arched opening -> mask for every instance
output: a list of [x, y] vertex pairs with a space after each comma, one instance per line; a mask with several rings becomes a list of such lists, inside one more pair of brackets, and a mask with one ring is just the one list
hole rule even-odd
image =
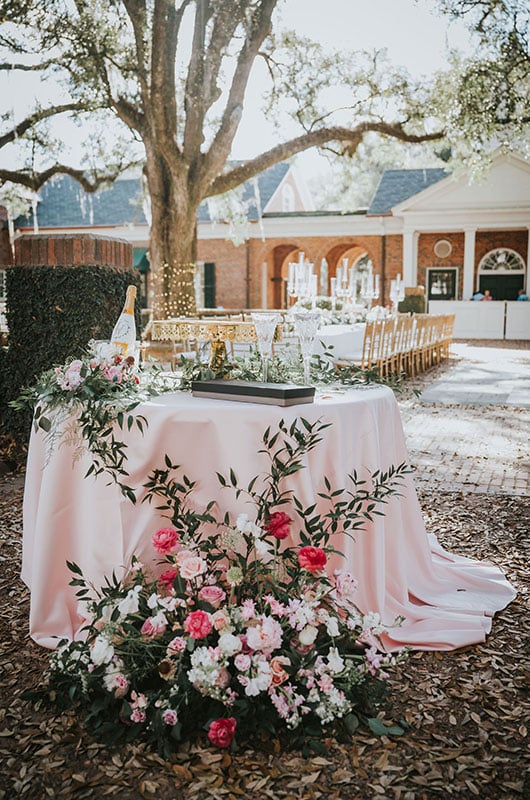
[[524, 289], [526, 269], [524, 260], [519, 253], [508, 248], [497, 248], [490, 251], [481, 259], [478, 269], [478, 288], [482, 293], [488, 288], [494, 300], [516, 300], [520, 289]]
[[272, 308], [281, 309], [287, 308], [289, 304], [287, 294], [287, 283], [289, 262], [297, 260], [300, 250], [298, 246], [293, 244], [284, 244], [276, 246], [273, 250], [273, 274], [271, 280], [273, 284], [272, 297]]
[[370, 255], [366, 248], [358, 244], [342, 243], [335, 246], [329, 250], [325, 257], [328, 265], [328, 276], [326, 293], [329, 295], [330, 291], [330, 279], [336, 276], [338, 266], [347, 262], [348, 269], [353, 266], [359, 274], [359, 276], [371, 266], [375, 273], [374, 265]]

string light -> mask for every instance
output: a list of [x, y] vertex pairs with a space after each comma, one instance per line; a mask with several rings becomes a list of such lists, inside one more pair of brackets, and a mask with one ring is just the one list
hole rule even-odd
[[195, 262], [176, 262], [172, 264], [163, 261], [161, 269], [154, 274], [155, 296], [162, 299], [160, 313], [156, 309], [155, 314], [158, 318], [191, 317], [196, 313], [194, 282], [196, 267]]

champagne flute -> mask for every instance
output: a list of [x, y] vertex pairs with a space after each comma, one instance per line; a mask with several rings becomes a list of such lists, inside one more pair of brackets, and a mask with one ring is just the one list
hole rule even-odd
[[303, 362], [304, 374], [304, 381], [308, 386], [311, 383], [310, 364], [313, 351], [313, 345], [320, 323], [321, 316], [319, 312], [309, 311], [299, 312], [294, 313], [295, 329], [299, 339]]
[[281, 320], [281, 316], [275, 312], [253, 312], [251, 316], [256, 332], [257, 345], [262, 361], [262, 379], [265, 384], [268, 380], [268, 368], [274, 335], [278, 324]]

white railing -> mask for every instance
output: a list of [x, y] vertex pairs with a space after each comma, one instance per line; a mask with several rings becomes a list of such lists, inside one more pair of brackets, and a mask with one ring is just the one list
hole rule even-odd
[[454, 337], [464, 339], [511, 339], [530, 340], [530, 302], [520, 301], [429, 301], [429, 314], [445, 314], [450, 313], [455, 315]]

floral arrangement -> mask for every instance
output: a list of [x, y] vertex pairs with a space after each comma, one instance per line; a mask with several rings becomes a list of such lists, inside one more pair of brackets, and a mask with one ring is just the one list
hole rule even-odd
[[[321, 324], [324, 325], [352, 324], [364, 322], [367, 316], [367, 309], [360, 304], [350, 303], [338, 298], [336, 298], [334, 303], [332, 298], [327, 296], [317, 296], [315, 299], [315, 306], [321, 313]], [[313, 308], [313, 303], [310, 299], [296, 302], [290, 309], [291, 312], [305, 309], [309, 310]]]
[[142, 431], [146, 422], [144, 417], [131, 414], [137, 405], [149, 395], [157, 394], [156, 382], [142, 383], [134, 358], [97, 352], [95, 343], [91, 341], [85, 354], [80, 358], [71, 358], [63, 365], [54, 367], [41, 375], [34, 386], [23, 391], [17, 400], [10, 404], [15, 408], [20, 409], [30, 407], [33, 411], [34, 430], [41, 429], [47, 434], [50, 449], [64, 436], [88, 448], [93, 458], [93, 463], [87, 474], [106, 472], [120, 487], [123, 493], [134, 502], [134, 492], [122, 482], [127, 473], [124, 467], [126, 445], [116, 437], [116, 427], [131, 429], [134, 425]]
[[87, 584], [78, 565], [69, 564], [86, 624], [84, 641], [62, 642], [52, 656], [49, 683], [55, 701], [75, 705], [86, 712], [85, 721], [91, 731], [108, 742], [146, 740], [167, 756], [178, 743], [205, 732], [212, 745], [223, 748], [236, 746], [236, 740], [263, 734], [280, 735], [288, 731], [290, 743], [320, 750], [323, 729], [353, 732], [363, 720], [377, 733], [400, 734], [404, 728], [384, 725], [373, 713], [369, 697], [383, 688], [387, 669], [405, 656], [385, 654], [378, 644], [380, 634], [387, 630], [377, 613], [361, 613], [355, 603], [356, 582], [348, 570], [329, 571], [329, 557], [338, 552], [332, 544], [336, 534], [351, 535], [363, 527], [394, 493], [406, 469], [404, 465], [373, 474], [366, 483], [353, 472], [349, 489], [333, 490], [326, 478], [319, 494], [328, 509], [318, 515], [314, 505], [307, 508], [282, 484], [285, 478], [303, 468], [303, 455], [319, 444], [325, 425], [300, 419], [287, 428], [282, 421], [277, 432], [265, 431], [263, 451], [270, 460], [268, 472], [253, 479], [245, 490], [238, 486], [236, 474], [218, 475], [221, 489], [230, 489], [251, 504], [253, 512], [217, 521], [212, 514], [213, 501], [199, 514], [188, 503], [195, 485], [166, 456], [164, 469], [154, 470], [146, 484], [148, 501], [163, 499], [160, 509], [167, 512], [171, 523], [152, 533], [153, 556], [160, 558], [155, 575], [135, 559], [122, 580], [113, 575], [99, 591]]

